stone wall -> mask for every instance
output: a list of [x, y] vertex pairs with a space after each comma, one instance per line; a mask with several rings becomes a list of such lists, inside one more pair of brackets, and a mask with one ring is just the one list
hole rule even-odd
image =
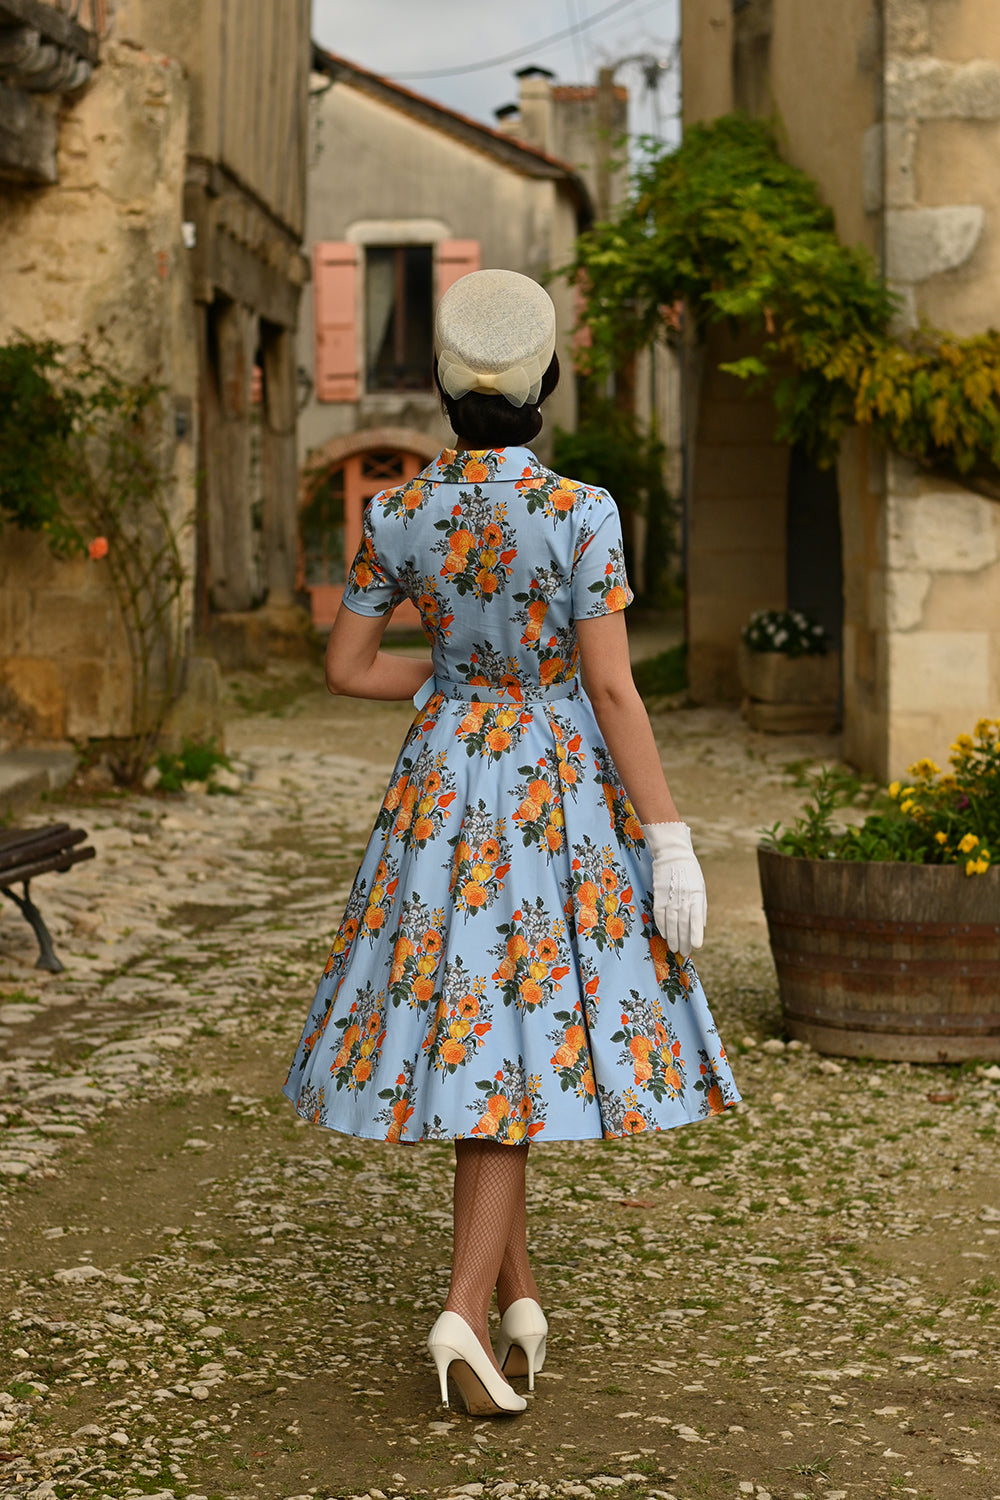
[[[866, 210], [883, 217], [886, 271], [901, 300], [900, 326], [915, 327], [921, 320], [966, 336], [1000, 324], [1000, 181], [996, 169], [1000, 144], [1000, 10], [989, 0], [889, 0], [886, 19], [885, 123], [870, 133], [865, 154], [864, 193]], [[871, 590], [884, 592], [883, 651], [886, 673], [886, 722], [880, 769], [896, 775], [923, 753], [942, 763], [956, 734], [970, 729], [980, 716], [1000, 713], [1000, 506], [891, 456], [886, 467], [882, 537], [883, 572], [872, 570]]]
[[[174, 523], [182, 535], [187, 572], [193, 573], [195, 342], [181, 222], [187, 127], [187, 90], [181, 68], [167, 57], [108, 42], [92, 83], [60, 120], [58, 184], [48, 188], [0, 188], [0, 282], [6, 291], [0, 310], [0, 339], [22, 332], [71, 346], [85, 340], [125, 377], [154, 376], [168, 391], [164, 458], [171, 475], [168, 496]], [[6, 528], [0, 540], [0, 719], [5, 699], [11, 721], [45, 737], [102, 737], [129, 733], [131, 708], [128, 648], [104, 566], [96, 561], [55, 562], [40, 538]]]
[[[869, 247], [900, 297], [900, 331], [926, 322], [965, 335], [1000, 325], [1000, 11], [994, 0], [847, 0], [835, 7], [804, 5], [797, 0], [754, 0], [736, 15], [724, 0], [686, 0], [684, 7], [684, 120], [710, 118], [733, 107], [738, 93], [767, 105], [779, 119], [786, 156], [816, 178], [844, 240]], [[956, 734], [1000, 710], [1000, 506], [936, 476], [921, 474], [856, 431], [845, 440], [838, 468], [844, 569], [844, 747], [849, 760], [882, 776], [898, 775], [921, 754], [943, 761]], [[779, 469], [754, 459], [739, 475], [714, 413], [702, 410], [692, 508], [692, 675], [706, 691], [724, 691], [733, 675], [724, 658], [723, 624], [742, 576], [735, 552], [727, 564], [715, 531], [728, 509], [763, 536], [782, 524]], [[731, 470], [714, 500], [705, 489], [703, 446], [715, 447], [714, 471]], [[716, 568], [699, 572], [698, 535], [710, 538]], [[723, 399], [705, 383], [701, 401]], [[750, 80], [746, 72], [754, 61], [762, 76]]]

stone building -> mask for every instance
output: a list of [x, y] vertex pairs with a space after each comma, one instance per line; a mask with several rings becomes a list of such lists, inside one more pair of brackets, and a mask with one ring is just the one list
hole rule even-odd
[[[231, 0], [98, 0], [62, 6], [31, 0], [1, 0], [0, 16], [0, 339], [22, 332], [72, 347], [87, 339], [125, 376], [155, 378], [166, 391], [166, 424], [161, 437], [170, 508], [189, 579], [184, 604], [189, 650], [213, 611], [245, 611], [265, 600], [279, 610], [292, 602], [296, 562], [296, 320], [309, 265], [300, 250], [304, 222], [309, 50], [309, 0], [264, 0], [250, 8]], [[91, 561], [55, 562], [39, 537], [6, 528], [0, 541], [0, 676], [8, 704], [36, 734], [82, 738], [128, 734], [131, 722], [127, 644], [103, 570]], [[211, 685], [212, 673], [190, 656], [188, 678]], [[256, 514], [250, 482], [255, 430], [259, 454]], [[252, 404], [255, 369], [263, 399], [255, 422]]]
[[[313, 51], [313, 108], [307, 236], [313, 267], [312, 296], [304, 301], [298, 358], [313, 384], [300, 416], [303, 577], [317, 625], [331, 624], [342, 590], [345, 570], [360, 540], [363, 504], [373, 493], [418, 471], [451, 437], [432, 383], [432, 313], [437, 299], [459, 276], [482, 267], [506, 267], [539, 278], [570, 259], [574, 238], [591, 216], [591, 197], [576, 170], [545, 150], [490, 129], [317, 47]], [[550, 287], [557, 310], [564, 377], [548, 404], [540, 451], [544, 453], [554, 425], [573, 426], [576, 410], [571, 348], [574, 307], [572, 290], [557, 278]], [[398, 625], [415, 625], [415, 612], [404, 604], [393, 617]]]
[[[792, 605], [813, 612], [842, 644], [844, 743], [847, 759], [879, 775], [898, 774], [921, 754], [942, 760], [954, 735], [1000, 709], [1000, 506], [946, 479], [922, 472], [856, 430], [844, 443], [837, 470], [822, 474], [801, 454], [774, 443], [771, 408], [716, 368], [743, 347], [720, 330], [705, 348], [700, 392], [688, 426], [690, 671], [693, 692], [701, 700], [737, 695], [736, 646], [740, 628], [753, 609]], [[902, 323], [913, 328], [921, 319], [964, 336], [1000, 325], [1000, 182], [995, 166], [1000, 146], [1000, 10], [992, 0], [845, 0], [834, 8], [784, 0], [683, 0], [683, 117], [686, 124], [737, 110], [777, 118], [787, 158], [810, 173], [833, 210], [842, 240], [867, 246], [902, 299]]]

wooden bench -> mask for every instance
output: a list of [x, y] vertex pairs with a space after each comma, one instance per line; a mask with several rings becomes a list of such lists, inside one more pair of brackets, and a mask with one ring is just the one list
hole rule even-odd
[[[64, 966], [55, 954], [51, 936], [40, 912], [30, 897], [30, 881], [40, 874], [66, 870], [76, 863], [93, 858], [97, 851], [91, 846], [80, 847], [88, 837], [85, 830], [72, 828], [67, 824], [53, 824], [37, 829], [0, 829], [0, 893], [8, 897], [20, 910], [35, 932], [40, 951], [36, 967], [55, 973], [63, 972]], [[16, 881], [22, 884], [23, 895], [19, 896], [11, 888]]]

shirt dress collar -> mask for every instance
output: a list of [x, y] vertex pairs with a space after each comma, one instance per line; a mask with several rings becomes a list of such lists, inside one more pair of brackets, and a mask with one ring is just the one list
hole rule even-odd
[[451, 483], [489, 483], [501, 481], [513, 481], [544, 475], [548, 472], [531, 450], [522, 446], [510, 446], [505, 448], [460, 451], [446, 448], [417, 477], [424, 481]]

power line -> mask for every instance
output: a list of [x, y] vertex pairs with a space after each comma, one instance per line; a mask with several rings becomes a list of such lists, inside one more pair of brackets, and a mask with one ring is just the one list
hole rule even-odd
[[580, 23], [578, 19], [576, 7], [576, 0], [567, 0], [567, 9], [572, 29], [572, 38], [574, 58], [578, 75], [582, 78], [584, 74], [584, 66], [580, 34]]
[[441, 70], [427, 70], [416, 72], [394, 72], [388, 69], [384, 70], [389, 77], [403, 81], [456, 76], [482, 70], [508, 62], [516, 61], [581, 32], [632, 4], [634, 0], [616, 0], [614, 3], [578, 24], [506, 54], [475, 63]]

